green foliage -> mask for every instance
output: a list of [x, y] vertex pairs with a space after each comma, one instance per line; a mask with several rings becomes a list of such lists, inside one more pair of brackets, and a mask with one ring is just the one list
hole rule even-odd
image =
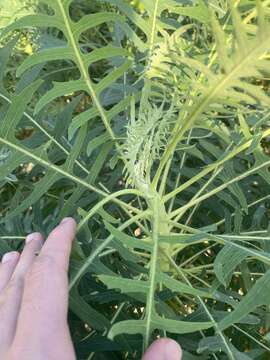
[[42, 0], [18, 8], [18, 16], [11, 13], [0, 31], [0, 182], [1, 188], [0, 253], [21, 248], [24, 236], [31, 231], [41, 231], [46, 235], [65, 215], [75, 216], [79, 224], [70, 265], [70, 325], [78, 359], [140, 359], [143, 349], [158, 336], [171, 336], [182, 344], [185, 359], [267, 359], [269, 355], [269, 276], [270, 255], [269, 210], [269, 141], [270, 1], [200, 1], [159, 0], [125, 1]]

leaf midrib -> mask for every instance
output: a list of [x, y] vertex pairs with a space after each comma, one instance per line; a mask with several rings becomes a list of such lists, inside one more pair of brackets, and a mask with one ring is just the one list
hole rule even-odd
[[93, 85], [88, 75], [88, 71], [85, 66], [80, 54], [80, 51], [78, 47], [74, 38], [70, 24], [61, 0], [57, 0], [58, 5], [62, 15], [67, 32], [70, 43], [73, 49], [78, 66], [84, 81], [85, 81], [87, 87], [92, 98], [94, 103], [99, 111], [100, 115], [105, 127], [113, 141], [117, 140], [116, 139], [111, 127], [109, 121], [103, 108], [99, 101], [94, 89]]

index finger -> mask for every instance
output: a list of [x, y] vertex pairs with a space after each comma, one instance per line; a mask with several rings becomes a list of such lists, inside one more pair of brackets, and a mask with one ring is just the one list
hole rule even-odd
[[75, 236], [76, 230], [76, 223], [74, 219], [69, 217], [63, 219], [59, 225], [50, 233], [41, 250], [39, 256], [41, 257], [45, 256], [45, 257], [49, 256], [56, 264], [65, 270], [69, 269], [68, 268], [70, 254], [73, 240]]

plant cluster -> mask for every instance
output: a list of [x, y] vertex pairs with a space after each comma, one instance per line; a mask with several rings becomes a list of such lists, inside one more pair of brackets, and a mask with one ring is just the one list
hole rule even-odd
[[268, 359], [270, 352], [270, 250], [269, 203], [270, 163], [269, 153], [270, 57], [270, 0], [137, 0], [32, 0], [14, 2], [13, 10], [0, 0], [0, 10], [4, 15], [0, 23], [0, 194], [1, 200], [0, 237], [0, 253], [20, 248], [26, 233], [36, 230], [46, 234], [65, 216], [74, 216], [79, 224], [70, 264], [70, 327], [78, 359], [139, 359], [150, 342], [157, 337], [170, 336], [182, 345], [185, 359]]

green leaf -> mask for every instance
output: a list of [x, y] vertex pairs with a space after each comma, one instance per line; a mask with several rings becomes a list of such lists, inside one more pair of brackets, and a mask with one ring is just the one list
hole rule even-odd
[[197, 5], [195, 6], [175, 6], [172, 11], [178, 14], [186, 16], [199, 21], [206, 24], [209, 23], [209, 11], [207, 7], [202, 0], [196, 1]]
[[248, 253], [247, 253], [241, 249], [236, 249], [233, 245], [229, 244], [225, 246], [224, 246], [222, 250], [220, 251], [219, 252], [215, 259], [214, 264], [214, 270], [216, 275], [219, 280], [224, 286], [228, 286], [231, 280], [232, 275], [234, 270], [248, 255]]
[[79, 295], [77, 291], [73, 291], [70, 295], [69, 300], [69, 305], [71, 310], [80, 318], [90, 326], [98, 330], [103, 330], [107, 327], [109, 327], [110, 323], [105, 317], [93, 308], [82, 299]]
[[[227, 350], [222, 341], [220, 337], [216, 336], [208, 336], [200, 340], [199, 345], [197, 352], [200, 354], [207, 350], [212, 351], [210, 352], [218, 353], [221, 351], [227, 354]], [[230, 349], [237, 360], [246, 360], [251, 359], [249, 356], [237, 350], [229, 340], [227, 338], [227, 344], [229, 344], [230, 348]]]
[[121, 292], [126, 293], [143, 293], [147, 292], [149, 285], [148, 281], [136, 280], [113, 276], [103, 275], [99, 275], [98, 278], [110, 289], [119, 289]]
[[140, 239], [132, 237], [120, 231], [107, 222], [104, 222], [105, 226], [110, 233], [118, 240], [123, 244], [127, 246], [132, 248], [136, 248], [148, 251], [152, 251], [152, 244], [148, 242], [143, 239]]
[[0, 130], [0, 136], [9, 138], [13, 135], [12, 133], [16, 128], [23, 115], [25, 109], [28, 103], [31, 99], [36, 91], [40, 86], [42, 82], [41, 80], [37, 80], [32, 84], [22, 90], [20, 94], [16, 95], [12, 98], [12, 106], [10, 106], [4, 118], [1, 123], [2, 124]]
[[57, 98], [61, 96], [66, 96], [74, 93], [79, 91], [83, 91], [87, 89], [83, 80], [73, 80], [75, 81], [70, 81], [66, 83], [56, 83], [56, 81], [53, 85], [53, 88], [50, 90], [41, 98], [40, 99], [36, 105], [35, 109], [34, 114], [35, 115], [41, 111], [45, 106]]
[[200, 290], [185, 284], [177, 280], [176, 280], [169, 276], [163, 273], [158, 273], [157, 277], [157, 281], [159, 281], [163, 283], [165, 287], [166, 287], [171, 290], [180, 294], [184, 293], [196, 296], [198, 296], [210, 298], [212, 297], [212, 294], [206, 291]]
[[74, 62], [74, 54], [70, 48], [58, 47], [60, 48], [52, 48], [40, 51], [33, 54], [29, 57], [27, 57], [21, 65], [17, 68], [16, 75], [19, 77], [27, 70], [36, 65], [41, 63], [45, 63], [49, 61], [66, 59], [67, 60], [73, 60]]
[[53, 184], [61, 178], [61, 176], [53, 171], [48, 171], [48, 172], [45, 177], [35, 184], [34, 189], [27, 198], [22, 201], [15, 209], [9, 212], [1, 222], [4, 222], [16, 216], [28, 208], [33, 204], [45, 194], [46, 194]]
[[[98, 278], [110, 289], [114, 288], [119, 290], [124, 293], [130, 293], [134, 292], [143, 293], [147, 293], [149, 286], [149, 281], [136, 280], [132, 279], [128, 279], [120, 277], [115, 277], [104, 275], [99, 275]], [[194, 288], [172, 278], [171, 278], [163, 273], [159, 273], [157, 276], [157, 281], [160, 281], [166, 287], [171, 290], [180, 294], [184, 293], [193, 295], [197, 296], [212, 297], [210, 293]]]
[[253, 138], [250, 146], [248, 150], [247, 148], [246, 154], [248, 155], [252, 153], [257, 149], [260, 144], [262, 138], [262, 134], [260, 133], [256, 134], [255, 134]]
[[[190, 333], [205, 329], [211, 328], [214, 325], [210, 322], [191, 322], [172, 320], [157, 317], [153, 320], [152, 327], [152, 331], [156, 329], [162, 329], [172, 333], [183, 334]], [[114, 324], [110, 330], [108, 335], [111, 340], [118, 335], [123, 333], [132, 334], [145, 334], [145, 320], [128, 320], [126, 321], [122, 321]]]
[[254, 311], [258, 307], [264, 305], [269, 305], [270, 303], [269, 292], [270, 294], [270, 270], [268, 270], [260, 279], [256, 281], [256, 282], [250, 290], [247, 295], [245, 295], [238, 305], [231, 313], [218, 323], [218, 326], [221, 331], [227, 328], [233, 324], [237, 323], [246, 315]]

